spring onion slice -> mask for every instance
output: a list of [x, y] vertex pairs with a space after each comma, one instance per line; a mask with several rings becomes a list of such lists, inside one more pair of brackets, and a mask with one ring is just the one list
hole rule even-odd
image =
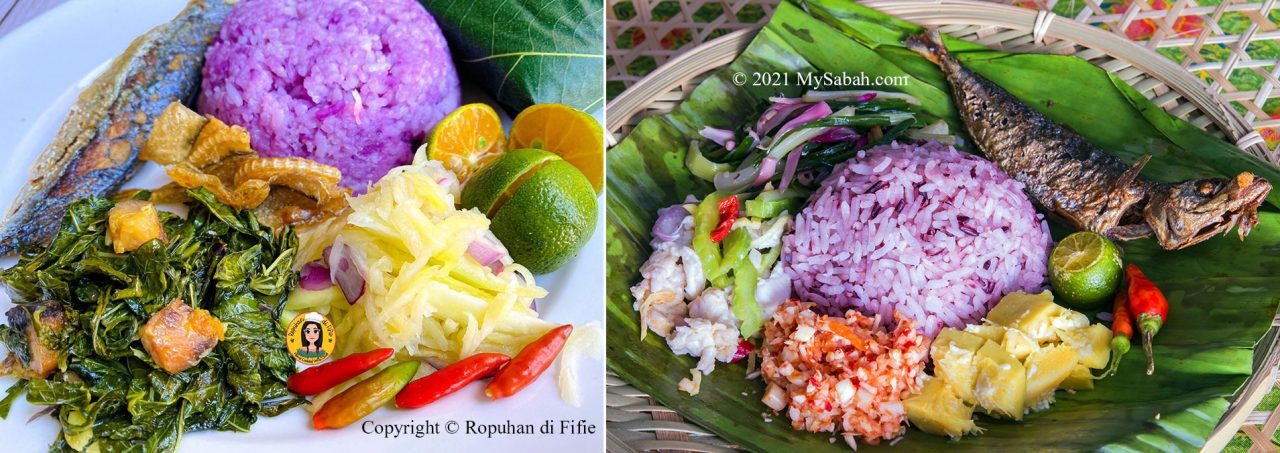
[[[812, 122], [793, 129], [776, 140], [768, 147], [768, 156], [781, 160], [787, 153], [809, 141], [811, 139], [820, 135], [826, 131], [826, 127], [808, 127]], [[830, 117], [841, 117], [852, 116], [856, 112], [856, 108], [852, 106], [848, 106], [833, 113]], [[817, 121], [825, 121], [827, 118], [816, 120]]]

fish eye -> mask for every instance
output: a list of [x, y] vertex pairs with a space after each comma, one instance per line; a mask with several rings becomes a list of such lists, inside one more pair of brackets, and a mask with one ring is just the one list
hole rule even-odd
[[1197, 189], [1200, 194], [1206, 196], [1210, 195], [1216, 191], [1216, 184], [1212, 181], [1204, 180], [1199, 183]]

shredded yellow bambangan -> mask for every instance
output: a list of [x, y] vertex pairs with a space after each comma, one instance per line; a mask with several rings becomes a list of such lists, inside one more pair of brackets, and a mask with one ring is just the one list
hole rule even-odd
[[364, 195], [350, 199], [351, 212], [343, 217], [330, 219], [300, 233], [299, 264], [319, 259], [325, 248], [339, 243], [363, 257], [366, 291], [354, 305], [339, 297], [328, 308], [339, 335], [337, 356], [387, 347], [436, 363], [450, 363], [478, 352], [496, 352], [514, 356], [522, 347], [555, 326], [539, 318], [530, 305], [534, 299], [546, 296], [547, 292], [536, 285], [530, 271], [516, 263], [506, 264], [498, 274], [468, 256], [467, 248], [474, 241], [488, 236], [489, 219], [476, 210], [458, 210], [453, 206], [459, 190], [456, 178], [437, 162], [427, 161], [420, 151], [413, 164], [394, 169]]

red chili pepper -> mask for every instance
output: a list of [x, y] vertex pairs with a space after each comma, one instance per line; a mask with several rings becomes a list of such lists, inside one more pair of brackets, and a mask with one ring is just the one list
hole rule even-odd
[[550, 366], [562, 349], [573, 329], [571, 325], [566, 324], [551, 330], [547, 334], [525, 346], [507, 365], [500, 370], [486, 388], [486, 395], [495, 400], [511, 396], [515, 394], [533, 382]]
[[492, 375], [501, 367], [511, 360], [507, 355], [494, 353], [480, 353], [468, 357], [408, 384], [395, 398], [396, 406], [400, 408], [412, 409], [422, 407], [459, 390], [475, 381]]
[[302, 395], [315, 395], [332, 388], [373, 368], [394, 355], [394, 348], [384, 348], [367, 352], [353, 354], [338, 360], [312, 367], [295, 374], [288, 379], [287, 386], [290, 390]]
[[1154, 362], [1152, 354], [1152, 340], [1166, 320], [1169, 309], [1166, 298], [1155, 284], [1150, 280], [1134, 264], [1129, 264], [1126, 268], [1126, 277], [1129, 281], [1127, 306], [1137, 324], [1138, 332], [1143, 335], [1144, 349], [1148, 363], [1147, 374], [1151, 375], [1154, 371]]
[[1113, 335], [1111, 343], [1111, 363], [1107, 371], [1103, 376], [1114, 375], [1119, 365], [1120, 360], [1131, 348], [1131, 341], [1133, 334], [1133, 321], [1127, 306], [1128, 300], [1127, 291], [1118, 291], [1114, 298], [1112, 327]]
[[729, 234], [738, 215], [739, 211], [739, 203], [736, 196], [729, 196], [719, 202], [718, 206], [719, 210], [719, 221], [716, 227], [710, 234], [713, 243], [717, 243], [724, 239]]
[[753, 343], [749, 342], [741, 338], [737, 349], [730, 362], [736, 362], [743, 359], [756, 349]]

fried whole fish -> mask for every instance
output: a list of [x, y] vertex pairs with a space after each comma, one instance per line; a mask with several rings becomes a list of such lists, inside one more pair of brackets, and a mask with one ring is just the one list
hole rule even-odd
[[132, 176], [139, 164], [137, 156], [148, 135], [153, 119], [172, 102], [193, 102], [199, 90], [205, 50], [235, 2], [231, 0], [191, 0], [174, 20], [151, 30], [133, 41], [90, 86], [81, 93], [54, 139], [43, 151], [30, 171], [32, 178], [11, 205], [0, 229], [0, 255], [11, 255], [21, 246], [46, 244], [56, 233], [67, 207], [81, 198], [108, 195]]
[[940, 66], [952, 89], [953, 100], [967, 129], [982, 152], [1010, 176], [1026, 185], [1026, 190], [1033, 200], [1071, 226], [1099, 233], [1118, 240], [1129, 240], [1153, 236], [1163, 248], [1171, 250], [1184, 248], [1235, 228], [1242, 240], [1258, 222], [1257, 210], [1271, 189], [1271, 183], [1246, 171], [1231, 179], [1209, 178], [1170, 183], [1149, 180], [1139, 174], [1149, 155], [1130, 165], [1096, 147], [1075, 131], [1048, 118], [989, 80], [969, 70], [947, 52], [935, 30], [923, 35], [910, 38], [903, 44]]

